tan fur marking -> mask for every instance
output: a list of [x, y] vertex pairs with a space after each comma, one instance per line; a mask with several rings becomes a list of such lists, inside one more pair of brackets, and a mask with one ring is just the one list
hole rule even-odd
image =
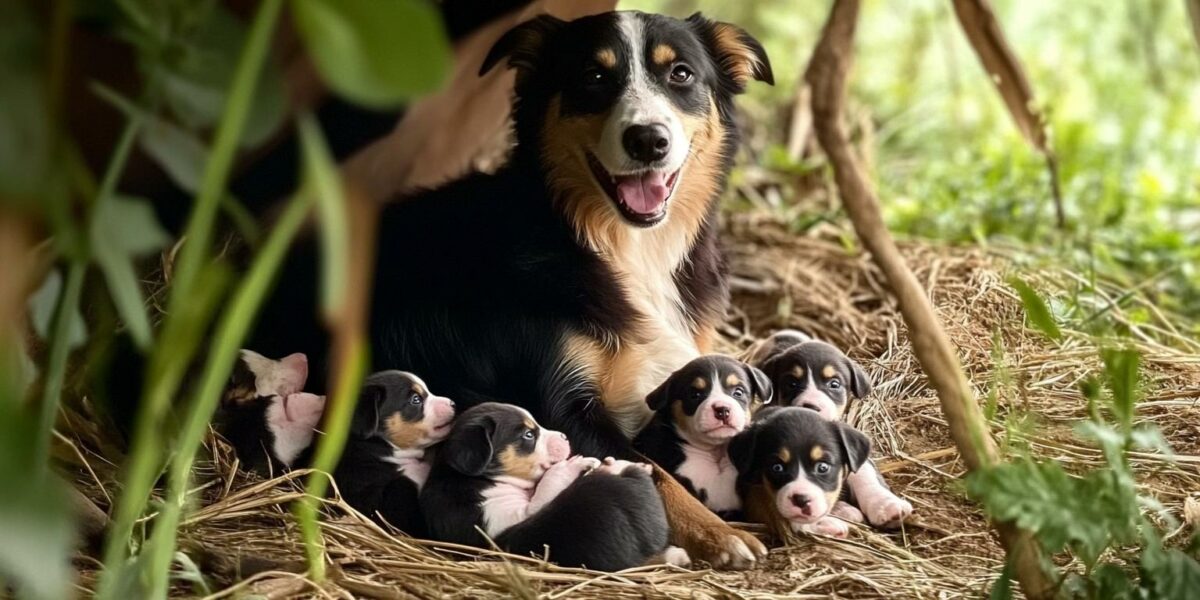
[[734, 79], [740, 84], [744, 85], [752, 79], [755, 70], [760, 64], [759, 59], [748, 45], [743, 42], [741, 35], [735, 27], [724, 23], [715, 23], [713, 30], [715, 41], [715, 45], [721, 58], [721, 67]]
[[613, 49], [609, 48], [603, 48], [596, 53], [595, 58], [600, 65], [606, 68], [611, 69], [615, 67], [617, 63], [617, 57]]
[[747, 520], [765, 524], [772, 537], [781, 541], [786, 541], [792, 536], [791, 529], [787, 522], [779, 513], [774, 497], [776, 492], [764, 475], [759, 483], [751, 485], [747, 492], [744, 504], [744, 512]]
[[836, 374], [836, 368], [832, 365], [825, 365], [821, 371], [821, 375], [826, 379], [833, 378]]
[[793, 366], [791, 373], [798, 379], [804, 379], [806, 375], [806, 371], [803, 367], [796, 365], [798, 366]]
[[742, 540], [752, 551], [756, 548], [766, 549], [751, 535], [734, 529], [706, 508], [695, 498], [671, 475], [655, 464], [652, 478], [662, 499], [670, 531], [669, 543], [683, 548], [690, 556], [699, 557], [703, 560], [712, 560], [727, 551], [726, 539], [730, 536], [735, 536]]
[[708, 383], [706, 379], [702, 377], [696, 377], [692, 383], [692, 387], [701, 390], [707, 389]]
[[734, 374], [729, 374], [725, 380], [725, 386], [731, 388], [738, 385], [742, 383], [740, 379]]
[[792, 457], [789, 448], [784, 447], [779, 450], [778, 456], [782, 463], [786, 463], [790, 462]]
[[519, 453], [514, 445], [508, 445], [499, 455], [499, 460], [503, 472], [507, 475], [528, 480], [532, 480], [536, 471], [538, 463], [536, 456], [532, 453], [523, 455]]
[[811, 460], [815, 461], [819, 461], [825, 456], [825, 451], [823, 447], [819, 445], [812, 447], [810, 452], [810, 456]]
[[413, 393], [417, 394], [423, 397], [427, 395], [427, 391], [418, 383], [414, 382], [412, 388]]
[[527, 419], [523, 421], [523, 425], [528, 429], [537, 430], [538, 426], [534, 421]]
[[654, 63], [661, 66], [666, 65], [674, 61], [677, 56], [675, 50], [671, 46], [664, 44], [659, 44], [654, 49], [652, 55], [652, 59]]
[[672, 402], [671, 407], [672, 416], [674, 423], [678, 426], [685, 427], [690, 417], [684, 412], [682, 403], [679, 399]]
[[838, 480], [834, 490], [825, 493], [827, 505], [831, 510], [840, 497], [844, 479], [844, 471], [839, 471], [838, 476]]
[[389, 442], [399, 448], [408, 449], [417, 447], [426, 437], [428, 433], [420, 421], [416, 422], [405, 421], [399, 414], [391, 414], [385, 421], [385, 434]]
[[717, 338], [717, 331], [715, 325], [704, 323], [700, 323], [697, 327], [697, 331], [694, 337], [695, 343], [698, 349], [701, 354], [711, 354], [714, 350]]

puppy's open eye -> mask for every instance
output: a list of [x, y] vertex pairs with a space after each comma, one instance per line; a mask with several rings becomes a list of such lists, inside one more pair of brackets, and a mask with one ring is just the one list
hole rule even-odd
[[801, 382], [794, 378], [789, 378], [785, 384], [786, 389], [790, 391], [798, 391], [801, 386]]
[[522, 438], [526, 440], [533, 440], [535, 437], [535, 431], [531, 429], [526, 429], [522, 435]]
[[746, 393], [744, 389], [740, 387], [735, 387], [731, 394], [733, 398], [740, 400], [744, 398]]
[[422, 405], [423, 401], [422, 397], [418, 394], [413, 393], [409, 400], [410, 404], [415, 405]]
[[782, 463], [773, 463], [770, 468], [772, 472], [777, 473], [783, 473], [785, 470], [785, 465]]
[[699, 390], [693, 389], [690, 395], [691, 399], [697, 401], [703, 400], [708, 393], [704, 390]]
[[831, 469], [831, 465], [826, 462], [822, 461], [815, 464], [815, 472], [819, 474], [827, 474]]
[[841, 384], [840, 380], [836, 379], [831, 379], [827, 384], [830, 389], [840, 389], [842, 384]]
[[672, 70], [669, 77], [671, 83], [679, 85], [684, 85], [690, 83], [694, 76], [693, 72], [689, 66], [685, 64], [677, 64]]
[[595, 67], [590, 67], [583, 72], [583, 84], [590, 86], [601, 85], [607, 81], [607, 74], [602, 69]]

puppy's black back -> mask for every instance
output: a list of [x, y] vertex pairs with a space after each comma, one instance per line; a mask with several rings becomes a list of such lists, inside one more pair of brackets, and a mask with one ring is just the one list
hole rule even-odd
[[383, 457], [391, 454], [391, 448], [385, 441], [377, 439], [351, 439], [347, 444], [333, 476], [343, 499], [358, 511], [371, 518], [391, 525], [414, 537], [425, 537], [427, 533], [419, 502], [419, 490], [414, 482], [399, 472], [396, 465], [383, 461]]

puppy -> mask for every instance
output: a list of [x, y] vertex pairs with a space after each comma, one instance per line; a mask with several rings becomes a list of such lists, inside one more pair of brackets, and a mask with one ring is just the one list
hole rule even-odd
[[[762, 369], [773, 382], [779, 406], [797, 406], [812, 409], [829, 421], [842, 420], [850, 398], [861, 399], [870, 393], [871, 385], [864, 369], [835, 347], [791, 330], [782, 330], [749, 350], [748, 360]], [[844, 503], [837, 508], [840, 517], [853, 521], [866, 520], [875, 527], [893, 527], [913, 512], [912, 505], [892, 492], [869, 460], [864, 467], [850, 476], [847, 485], [849, 504]]]
[[334, 475], [343, 498], [357, 510], [379, 521], [388, 523], [413, 536], [425, 536], [425, 523], [420, 511], [418, 495], [429, 474], [431, 447], [447, 437], [455, 416], [455, 405], [450, 399], [432, 394], [423, 381], [412, 373], [390, 370], [372, 374], [364, 381], [350, 427], [350, 435]]
[[753, 521], [766, 523], [776, 536], [783, 537], [786, 531], [814, 533], [842, 537], [848, 535], [848, 525], [831, 514], [848, 475], [856, 471], [866, 462], [871, 447], [867, 437], [844, 423], [826, 420], [811, 410], [792, 407], [767, 407], [753, 425], [730, 441], [728, 454], [737, 472], [737, 492], [743, 499], [747, 518]]
[[664, 552], [667, 544], [668, 529], [663, 505], [650, 478], [648, 465], [570, 455], [570, 443], [564, 434], [541, 427], [526, 410], [510, 405], [490, 402], [477, 405], [460, 415], [441, 450], [420, 499], [433, 539], [490, 548], [489, 539], [505, 551], [542, 556], [548, 549], [550, 559], [564, 566], [581, 566], [608, 571], [638, 566]]
[[711, 510], [727, 518], [736, 518], [742, 506], [735, 488], [737, 473], [730, 462], [726, 450], [729, 441], [750, 423], [752, 403], [768, 403], [772, 394], [770, 382], [762, 371], [726, 356], [710, 355], [694, 359], [678, 370], [647, 396], [646, 403], [655, 412], [650, 423], [634, 440], [635, 449], [670, 473], [692, 494], [702, 501]]
[[217, 416], [217, 429], [233, 446], [245, 469], [270, 476], [276, 467], [291, 468], [307, 464], [315, 432], [324, 411], [325, 397], [302, 392], [309, 371], [305, 354], [295, 353], [278, 360], [272, 360], [250, 350], [242, 350], [222, 399], [221, 409]]

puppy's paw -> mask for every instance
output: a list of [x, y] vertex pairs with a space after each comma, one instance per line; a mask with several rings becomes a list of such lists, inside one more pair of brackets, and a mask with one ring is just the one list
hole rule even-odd
[[829, 514], [842, 520], [853, 523], [863, 523], [865, 518], [863, 513], [857, 508], [843, 501], [838, 501], [831, 510]]
[[603, 462], [599, 467], [599, 471], [614, 475], [620, 475], [626, 472], [627, 469], [633, 469], [639, 471], [648, 475], [652, 473], [652, 466], [647, 463], [635, 462], [615, 459], [612, 457], [606, 457]]
[[668, 546], [657, 558], [656, 564], [663, 564], [681, 567], [690, 567], [692, 562], [690, 557], [684, 549], [677, 546]]
[[577, 477], [592, 472], [601, 466], [601, 461], [593, 457], [576, 455], [559, 464], [565, 464], [564, 469], [574, 473]]
[[798, 532], [821, 535], [843, 539], [848, 537], [849, 533], [849, 526], [846, 522], [834, 517], [826, 516], [813, 523], [793, 523], [792, 526], [793, 531]]
[[727, 524], [722, 524], [698, 531], [691, 539], [685, 540], [687, 552], [692, 558], [706, 561], [716, 568], [721, 569], [743, 570], [753, 567], [757, 560], [766, 556], [767, 552], [765, 545], [752, 535], [735, 529]]
[[872, 526], [883, 529], [896, 527], [913, 512], [912, 504], [886, 489], [880, 489], [875, 493], [863, 498], [859, 503], [863, 514]]

